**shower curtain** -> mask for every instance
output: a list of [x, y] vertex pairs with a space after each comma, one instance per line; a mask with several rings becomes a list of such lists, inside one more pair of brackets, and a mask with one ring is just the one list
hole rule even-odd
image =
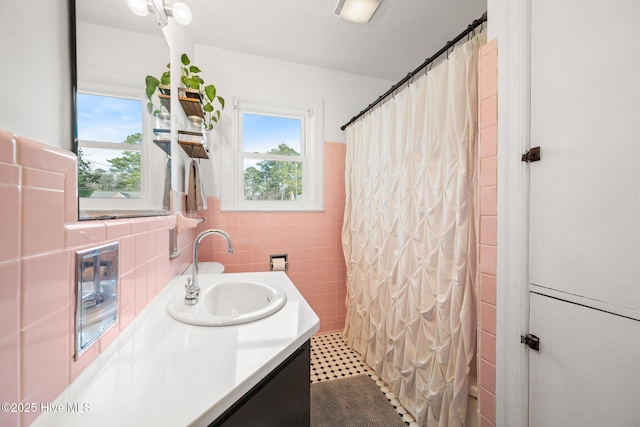
[[474, 289], [476, 256], [474, 215], [476, 195], [476, 130], [477, 102], [476, 73], [479, 41], [477, 37], [455, 48], [443, 62], [347, 129], [347, 149], [345, 182], [347, 194], [342, 238], [347, 271], [347, 315], [344, 338], [391, 388], [403, 406], [413, 415], [420, 426], [456, 427], [464, 425], [468, 396], [469, 364], [474, 354], [476, 333]]

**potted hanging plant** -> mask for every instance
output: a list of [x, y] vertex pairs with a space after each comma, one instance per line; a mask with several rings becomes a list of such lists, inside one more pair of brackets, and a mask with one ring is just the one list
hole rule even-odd
[[161, 111], [162, 106], [156, 106], [153, 97], [157, 89], [164, 95], [170, 95], [170, 63], [166, 65], [168, 69], [161, 75], [159, 80], [156, 76], [147, 75], [145, 79], [145, 92], [148, 100], [147, 105], [148, 112], [154, 116], [157, 116]]
[[[202, 107], [204, 118], [204, 125], [206, 130], [209, 131], [213, 129], [214, 123], [218, 122], [225, 105], [225, 100], [221, 97], [217, 95], [216, 87], [212, 84], [207, 85], [200, 76], [201, 70], [196, 66], [192, 64], [189, 58], [186, 54], [181, 54], [182, 72], [181, 81], [184, 87], [179, 89], [179, 92], [184, 92], [185, 97], [198, 99]], [[163, 73], [160, 79], [153, 76], [147, 76], [145, 80], [146, 88], [146, 95], [148, 100], [147, 107], [149, 113], [155, 116], [162, 110], [154, 105], [153, 100], [153, 96], [157, 88], [161, 92], [170, 86], [170, 70]]]
[[191, 97], [198, 98], [201, 102], [204, 113], [205, 125], [207, 132], [213, 128], [213, 123], [217, 123], [220, 118], [221, 112], [224, 108], [225, 102], [223, 98], [217, 95], [216, 87], [212, 84], [206, 85], [204, 81], [200, 76], [201, 70], [196, 66], [191, 64], [190, 60], [186, 54], [182, 54], [181, 58], [182, 68], [182, 73], [181, 80], [185, 87], [184, 90], [186, 97]]

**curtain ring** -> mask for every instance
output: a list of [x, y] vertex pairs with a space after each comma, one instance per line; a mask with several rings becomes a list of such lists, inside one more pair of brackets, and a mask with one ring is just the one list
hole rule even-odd
[[425, 76], [429, 75], [428, 74], [432, 69], [433, 65], [433, 61], [431, 62], [426, 66], [425, 67]]

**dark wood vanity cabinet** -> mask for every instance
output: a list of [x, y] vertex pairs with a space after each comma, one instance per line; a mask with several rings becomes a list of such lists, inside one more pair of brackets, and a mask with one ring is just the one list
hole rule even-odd
[[245, 427], [249, 426], [272, 427], [310, 427], [310, 341], [307, 341], [283, 362], [212, 423], [208, 427]]

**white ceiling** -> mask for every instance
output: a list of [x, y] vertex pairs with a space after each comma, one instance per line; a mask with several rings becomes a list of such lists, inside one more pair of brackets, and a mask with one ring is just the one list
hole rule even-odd
[[[398, 81], [465, 29], [472, 21], [480, 17], [486, 10], [486, 0], [384, 0], [370, 23], [363, 25], [341, 21], [333, 14], [338, 0], [183, 0], [193, 11], [193, 20], [189, 27], [195, 42], [205, 45], [389, 80]], [[76, 0], [77, 19], [123, 29], [161, 35], [155, 16], [139, 17], [128, 10], [125, 0]]]

